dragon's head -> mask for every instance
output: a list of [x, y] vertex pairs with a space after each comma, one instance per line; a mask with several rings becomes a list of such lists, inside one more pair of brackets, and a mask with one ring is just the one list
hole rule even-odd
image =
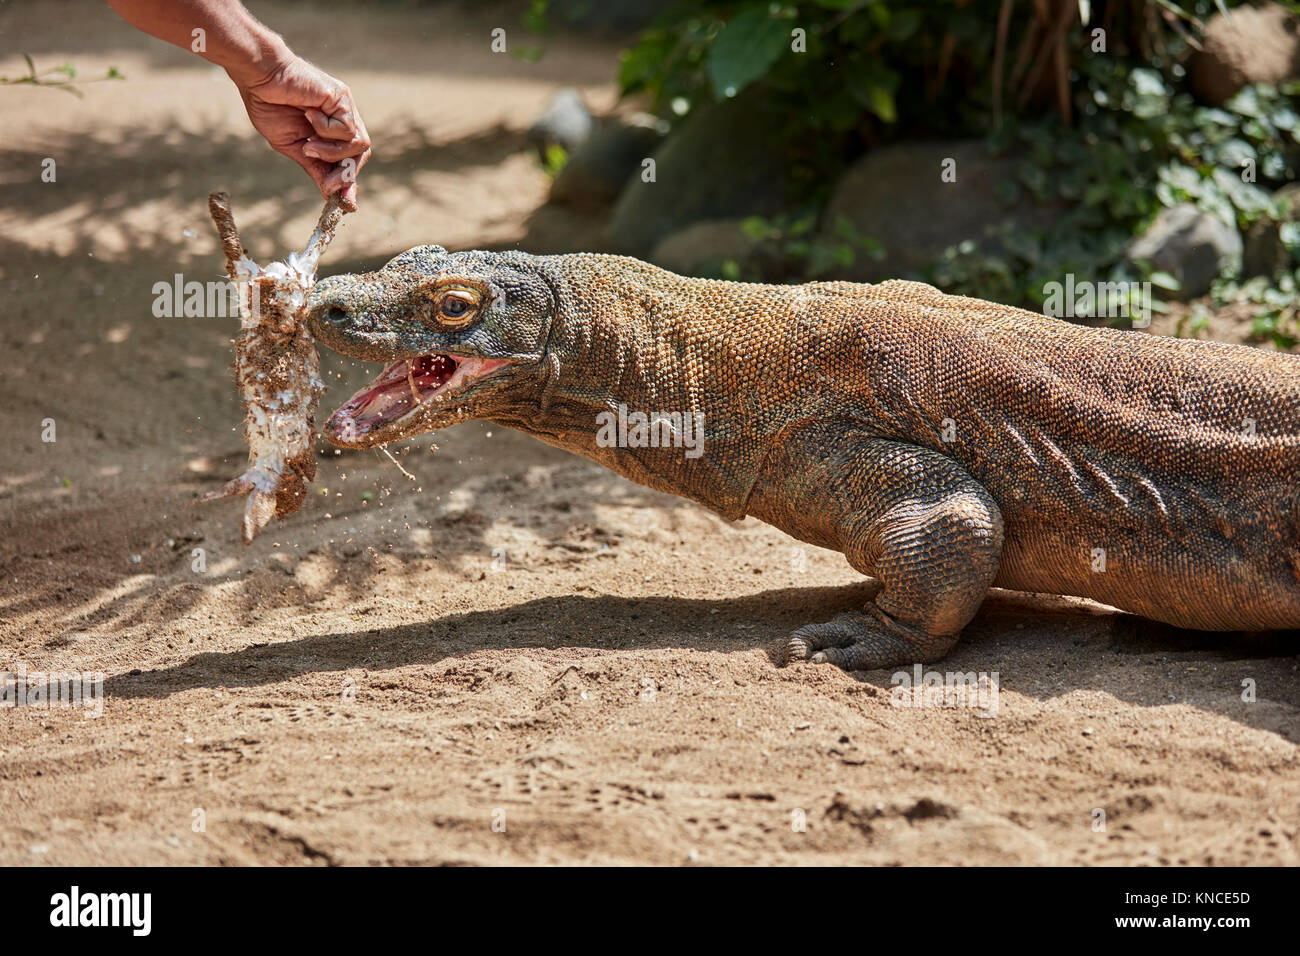
[[334, 412], [323, 427], [324, 436], [338, 446], [360, 448], [382, 445], [471, 418], [490, 418], [494, 409], [536, 401], [540, 384], [539, 367], [555, 310], [555, 297], [535, 258], [522, 253], [452, 252], [427, 244], [401, 254], [374, 273], [326, 277], [313, 286], [308, 302], [310, 330], [321, 344], [350, 357], [388, 363], [381, 373]]

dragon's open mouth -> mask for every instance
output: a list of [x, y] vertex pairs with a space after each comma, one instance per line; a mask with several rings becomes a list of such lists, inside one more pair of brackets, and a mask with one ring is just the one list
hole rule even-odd
[[382, 436], [389, 426], [411, 416], [429, 403], [442, 401], [462, 391], [465, 386], [485, 376], [506, 364], [505, 360], [425, 354], [412, 359], [403, 359], [391, 364], [375, 379], [357, 392], [330, 416], [323, 430], [326, 437], [337, 444], [363, 446], [387, 441]]

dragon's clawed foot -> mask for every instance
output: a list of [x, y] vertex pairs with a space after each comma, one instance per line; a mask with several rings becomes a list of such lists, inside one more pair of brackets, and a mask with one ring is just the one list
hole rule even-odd
[[[915, 639], [896, 623], [891, 621], [880, 612], [853, 611], [839, 614], [829, 622], [804, 625], [779, 644], [775, 650], [776, 663], [781, 666], [798, 661], [833, 664], [847, 671], [866, 670], [935, 659], [935, 638], [926, 637], [923, 642]], [[946, 641], [943, 648], [944, 652], [952, 641]]]

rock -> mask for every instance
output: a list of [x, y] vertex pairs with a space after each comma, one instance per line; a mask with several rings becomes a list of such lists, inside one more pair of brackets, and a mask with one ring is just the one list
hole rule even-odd
[[1245, 238], [1242, 271], [1244, 277], [1265, 276], [1275, 276], [1291, 266], [1293, 256], [1281, 240], [1281, 225], [1288, 222], [1300, 222], [1300, 183], [1292, 183], [1279, 189], [1272, 198], [1281, 208], [1280, 218], [1265, 217], [1252, 225]]
[[1207, 22], [1202, 43], [1203, 49], [1194, 53], [1189, 63], [1189, 76], [1193, 91], [1203, 102], [1219, 107], [1245, 85], [1257, 83], [1278, 84], [1300, 73], [1300, 19], [1275, 3], [1257, 7], [1241, 6], [1233, 8], [1228, 16], [1218, 12]]
[[747, 261], [758, 242], [743, 232], [741, 218], [699, 221], [671, 234], [660, 241], [651, 253], [650, 261], [670, 271], [688, 276], [721, 277], [723, 263], [729, 260], [741, 264]]
[[594, 121], [578, 90], [571, 88], [563, 88], [555, 94], [542, 114], [526, 132], [526, 139], [544, 161], [548, 147], [558, 145], [571, 154], [586, 141], [592, 130]]
[[627, 181], [611, 214], [611, 238], [618, 251], [643, 258], [648, 257], [661, 239], [696, 221], [750, 216], [772, 216], [789, 206], [788, 188], [792, 180], [793, 156], [778, 147], [771, 130], [784, 120], [779, 110], [761, 97], [744, 93], [694, 112], [653, 154], [655, 181], [646, 182], [641, 174]]
[[[945, 249], [970, 239], [984, 252], [994, 252], [998, 241], [989, 233], [1011, 220], [1026, 228], [1045, 227], [1061, 210], [1027, 201], [1010, 208], [998, 196], [997, 186], [1005, 180], [1014, 180], [1020, 160], [1011, 156], [993, 156], [980, 140], [965, 141], [900, 143], [872, 151], [847, 170], [837, 183], [823, 218], [823, 229], [832, 237], [838, 220], [846, 220], [860, 237], [878, 240], [885, 247], [886, 257], [878, 262], [858, 254], [853, 265], [837, 273], [837, 277], [865, 281], [914, 274], [938, 258]], [[940, 177], [947, 159], [954, 160], [955, 181], [945, 182]]]
[[555, 202], [591, 206], [612, 204], [631, 176], [640, 171], [643, 160], [651, 156], [667, 131], [667, 124], [643, 113], [626, 122], [613, 120], [600, 122], [585, 142], [572, 153], [552, 184], [550, 199]]
[[1208, 291], [1213, 280], [1235, 259], [1239, 259], [1243, 250], [1242, 240], [1236, 228], [1187, 202], [1162, 210], [1144, 234], [1130, 244], [1127, 255], [1130, 262], [1146, 262], [1155, 269], [1169, 273], [1179, 281], [1182, 288], [1172, 296], [1178, 299], [1193, 299]]

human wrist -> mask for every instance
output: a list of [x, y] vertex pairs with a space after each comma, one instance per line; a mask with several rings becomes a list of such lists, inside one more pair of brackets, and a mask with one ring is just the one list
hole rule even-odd
[[247, 89], [261, 85], [297, 58], [284, 40], [278, 34], [252, 19], [250, 29], [239, 45], [219, 56], [209, 57], [214, 63], [224, 68], [238, 88]]

